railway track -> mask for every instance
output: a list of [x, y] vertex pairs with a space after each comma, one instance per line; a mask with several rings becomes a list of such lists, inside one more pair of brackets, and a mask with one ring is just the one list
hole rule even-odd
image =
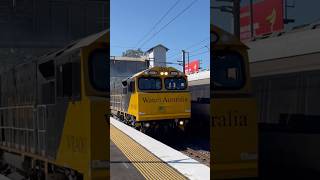
[[210, 153], [209, 151], [205, 151], [192, 149], [188, 147], [187, 146], [186, 150], [179, 151], [196, 160], [197, 160], [202, 163], [208, 166], [210, 166]]

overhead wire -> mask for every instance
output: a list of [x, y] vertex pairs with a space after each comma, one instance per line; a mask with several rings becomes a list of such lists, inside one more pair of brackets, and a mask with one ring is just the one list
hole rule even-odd
[[177, 5], [181, 0], [177, 0], [165, 13], [154, 25], [148, 32], [148, 33], [139, 40], [135, 47], [136, 47], [147, 37], [151, 34], [151, 33], [162, 21]]
[[141, 48], [148, 42], [152, 39], [163, 30], [174, 21], [189, 9], [199, 0], [193, 0], [188, 6], [181, 11], [173, 18], [167, 23], [163, 26], [157, 31], [149, 38], [143, 42], [141, 46], [138, 48]]
[[192, 57], [204, 54], [209, 53], [209, 50], [202, 52], [192, 55], [188, 56], [191, 57]]
[[[206, 37], [206, 38], [189, 46], [186, 48], [185, 49], [185, 50], [192, 49], [192, 48], [197, 46], [206, 41], [209, 40], [209, 37]], [[178, 55], [182, 53], [180, 52], [178, 53], [176, 53], [172, 55], [168, 56], [168, 58], [170, 58], [178, 56]]]

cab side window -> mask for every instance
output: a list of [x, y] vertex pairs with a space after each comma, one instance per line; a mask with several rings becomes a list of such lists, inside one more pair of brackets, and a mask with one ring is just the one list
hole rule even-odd
[[43, 104], [54, 104], [55, 102], [55, 65], [54, 60], [52, 60], [39, 64], [38, 68], [40, 73], [39, 75], [43, 77], [39, 82], [40, 88], [40, 92], [41, 94], [40, 99], [40, 103]]
[[214, 89], [220, 90], [235, 89], [240, 89], [244, 86], [245, 82], [245, 71], [244, 60], [243, 58], [239, 53], [231, 51], [217, 51], [213, 53], [213, 59], [212, 63], [213, 69], [212, 74], [213, 72], [213, 79], [212, 77], [213, 85]]
[[129, 91], [131, 92], [135, 92], [135, 82], [133, 81], [131, 81], [129, 87]]
[[76, 98], [80, 98], [80, 77], [81, 79], [80, 72], [80, 63], [78, 62], [69, 62], [62, 64], [58, 65], [57, 70], [57, 96], [60, 97], [66, 97], [71, 98], [69, 97]]

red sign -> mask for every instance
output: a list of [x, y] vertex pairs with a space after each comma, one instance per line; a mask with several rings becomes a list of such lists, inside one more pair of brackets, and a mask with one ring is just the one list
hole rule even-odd
[[[283, 16], [283, 0], [262, 0], [255, 3], [253, 5], [253, 12], [254, 36], [259, 36], [270, 33], [275, 32], [281, 31], [284, 29]], [[240, 27], [241, 25], [240, 32], [240, 36], [242, 40], [250, 39], [251, 35], [251, 22], [250, 9], [250, 5], [246, 5], [248, 6], [243, 6], [240, 11]]]
[[187, 74], [196, 73], [194, 72], [199, 72], [199, 68], [200, 62], [199, 60], [194, 60], [190, 62], [188, 63], [190, 64], [185, 64], [185, 73]]

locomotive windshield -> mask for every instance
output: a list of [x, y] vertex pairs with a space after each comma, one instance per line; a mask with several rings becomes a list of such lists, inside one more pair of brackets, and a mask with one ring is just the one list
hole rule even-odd
[[138, 81], [138, 85], [140, 90], [160, 90], [162, 89], [161, 80], [160, 78], [148, 77], [140, 77]]
[[166, 78], [165, 81], [165, 88], [168, 90], [185, 90], [187, 88], [186, 79], [181, 77], [182, 78]]
[[245, 80], [243, 59], [241, 55], [237, 53], [224, 51], [222, 52], [217, 52], [213, 53], [213, 72], [212, 70], [213, 76], [213, 84], [214, 89], [240, 89], [244, 84]]
[[90, 79], [93, 86], [95, 88], [98, 90], [105, 91], [107, 91], [109, 88], [108, 78], [109, 74], [109, 66], [108, 61], [109, 57], [106, 50], [101, 50], [103, 49], [95, 51], [90, 55], [89, 67], [90, 65]]

